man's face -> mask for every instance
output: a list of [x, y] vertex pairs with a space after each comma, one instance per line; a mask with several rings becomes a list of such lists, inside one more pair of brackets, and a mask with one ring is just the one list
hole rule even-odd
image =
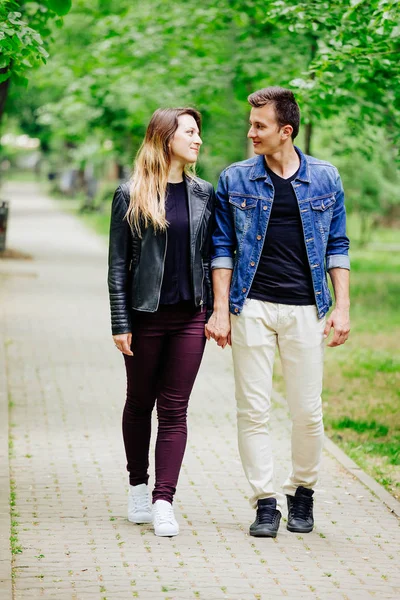
[[252, 107], [250, 115], [250, 128], [247, 137], [252, 140], [254, 151], [256, 155], [270, 155], [280, 150], [283, 142], [281, 130], [277, 122], [275, 110], [273, 104], [267, 104], [262, 107]]

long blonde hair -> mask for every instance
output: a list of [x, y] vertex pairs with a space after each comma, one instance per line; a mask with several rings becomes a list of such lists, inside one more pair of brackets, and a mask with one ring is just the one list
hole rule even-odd
[[[170, 141], [178, 127], [178, 117], [187, 114], [194, 118], [200, 131], [201, 127], [201, 114], [193, 108], [168, 108], [166, 109], [157, 109], [152, 116], [148, 126], [144, 140], [137, 154], [130, 185], [130, 201], [126, 217], [132, 229], [141, 237], [141, 228], [152, 225], [155, 232], [164, 231], [168, 225], [165, 212], [166, 192], [169, 171], [171, 163], [171, 155], [169, 147]], [[189, 177], [194, 175], [194, 165], [186, 165], [184, 171]]]

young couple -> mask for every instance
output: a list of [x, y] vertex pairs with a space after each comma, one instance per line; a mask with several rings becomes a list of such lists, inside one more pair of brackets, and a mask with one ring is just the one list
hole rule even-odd
[[[345, 343], [349, 333], [349, 265], [343, 189], [336, 167], [304, 154], [292, 144], [299, 131], [299, 108], [291, 91], [274, 87], [252, 93], [248, 99], [251, 106], [249, 135], [256, 156], [224, 169], [215, 194], [211, 184], [194, 176], [193, 170], [201, 145], [201, 115], [192, 108], [157, 110], [152, 116], [130, 181], [117, 187], [112, 205], [108, 275], [113, 341], [123, 354], [127, 376], [127, 394], [123, 417], [123, 432], [129, 476], [128, 519], [136, 523], [152, 523], [157, 536], [173, 536], [180, 533], [172, 505], [187, 438], [186, 416], [189, 398], [201, 362], [206, 339], [214, 338], [220, 347], [232, 344], [237, 406], [239, 449], [243, 467], [252, 490], [251, 503], [257, 514], [249, 535], [264, 537], [276, 537], [281, 515], [273, 482], [273, 461], [268, 428], [275, 349], [279, 348], [292, 424], [292, 471], [284, 485], [288, 508], [287, 530], [305, 534], [313, 529], [313, 489], [317, 481], [324, 436], [321, 405], [324, 340], [334, 328], [329, 347]], [[148, 487], [149, 448], [152, 410], [157, 402], [158, 429], [155, 453], [155, 484], [151, 504]], [[325, 273], [331, 274], [336, 306], [326, 320], [331, 301]]]

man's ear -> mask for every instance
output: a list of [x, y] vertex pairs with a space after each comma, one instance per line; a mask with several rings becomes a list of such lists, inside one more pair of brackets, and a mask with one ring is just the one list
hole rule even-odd
[[281, 133], [282, 139], [285, 140], [292, 136], [291, 135], [293, 131], [293, 127], [290, 125], [288, 124], [283, 127], [282, 126]]

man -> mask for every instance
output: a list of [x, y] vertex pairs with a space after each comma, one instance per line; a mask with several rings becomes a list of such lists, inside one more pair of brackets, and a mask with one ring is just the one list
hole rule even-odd
[[[273, 483], [273, 461], [268, 430], [274, 356], [278, 346], [282, 364], [288, 404], [292, 420], [292, 470], [283, 487], [288, 507], [287, 530], [305, 534], [313, 529], [313, 494], [318, 475], [324, 436], [321, 403], [324, 340], [333, 328], [334, 334], [328, 346], [337, 346], [345, 342], [349, 333], [349, 241], [346, 235], [344, 196], [338, 169], [328, 163], [303, 154], [293, 143], [299, 129], [299, 109], [292, 91], [272, 86], [250, 94], [248, 100], [251, 105], [249, 137], [252, 141], [256, 157], [229, 166], [221, 175], [216, 195], [216, 229], [213, 237], [214, 251], [212, 260], [214, 295], [214, 312], [206, 327], [207, 338], [213, 337], [222, 348], [228, 343], [232, 345], [237, 406], [239, 449], [244, 470], [252, 490], [251, 505], [257, 509], [255, 522], [250, 526], [250, 535], [261, 537], [276, 537], [281, 516]], [[326, 279], [326, 270], [331, 274], [336, 306], [326, 321], [326, 315], [332, 302]]]

